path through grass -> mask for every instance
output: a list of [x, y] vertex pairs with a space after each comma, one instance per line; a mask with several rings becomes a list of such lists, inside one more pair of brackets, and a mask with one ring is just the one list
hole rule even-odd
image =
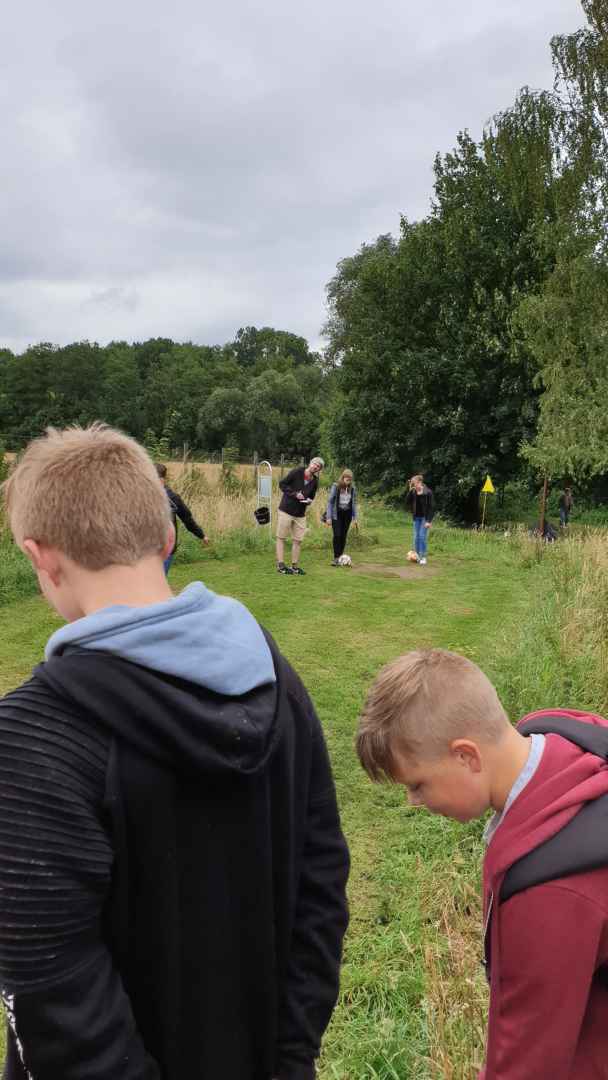
[[[431, 535], [429, 575], [422, 567], [412, 580], [356, 572], [330, 566], [329, 536], [327, 551], [303, 550], [307, 577], [283, 578], [275, 573], [272, 551], [173, 567], [171, 581], [176, 590], [200, 576], [211, 589], [240, 598], [272, 633], [303, 679], [322, 718], [332, 756], [344, 825], [353, 856], [350, 896], [352, 918], [344, 964], [341, 1001], [326, 1041], [321, 1068], [321, 1080], [469, 1080], [481, 1059], [485, 989], [480, 967], [480, 928], [478, 890], [481, 825], [464, 827], [409, 809], [399, 788], [373, 786], [361, 772], [352, 749], [356, 718], [366, 690], [382, 663], [415, 646], [434, 645], [458, 650], [480, 663], [501, 686], [496, 647], [516, 626], [529, 601], [536, 567], [523, 570], [515, 549], [501, 539], [438, 528]], [[59, 622], [38, 597], [0, 607], [0, 689], [6, 691], [25, 677], [41, 657], [46, 639]], [[380, 542], [357, 555], [358, 562], [402, 566], [409, 539], [402, 516], [372, 511], [369, 522]]]

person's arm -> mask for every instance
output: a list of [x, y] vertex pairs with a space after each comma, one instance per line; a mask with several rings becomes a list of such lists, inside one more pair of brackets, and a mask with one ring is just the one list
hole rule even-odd
[[529, 1080], [533, 1077], [549, 1077], [553, 1080], [568, 1080], [575, 1075], [574, 1062], [588, 1000], [605, 918], [596, 905], [562, 881], [535, 887], [516, 895], [503, 904], [500, 911], [500, 967], [497, 980], [492, 978], [486, 1067], [479, 1076], [484, 1080]]
[[352, 504], [351, 502], [352, 510], [352, 519], [353, 523], [357, 523], [357, 493], [355, 487], [353, 483], [351, 491], [352, 493]]
[[413, 504], [415, 497], [415, 493], [413, 489], [409, 488], [406, 495], [406, 508], [412, 510]]
[[426, 511], [425, 522], [430, 525], [432, 522], [434, 514], [434, 503], [433, 494], [431, 490], [427, 489]]
[[100, 1080], [118, 1076], [123, 1080], [160, 1080], [160, 1069], [143, 1045], [125, 989], [100, 932], [104, 902], [109, 885], [113, 858], [112, 842], [103, 821], [103, 801], [109, 744], [87, 722], [78, 727], [58, 702], [33, 680], [0, 703], [0, 820], [2, 824], [2, 858], [0, 862], [0, 988], [12, 1035], [12, 1051], [21, 1058], [26, 1074], [39, 1080]]
[[171, 492], [171, 500], [174, 505], [176, 513], [184, 525], [193, 535], [202, 540], [206, 539], [204, 531], [201, 526], [197, 523], [188, 507], [178, 494]]
[[329, 524], [333, 519], [333, 512], [337, 496], [337, 484], [332, 484], [329, 492], [326, 513], [326, 519]]
[[349, 853], [341, 829], [332, 774], [321, 725], [306, 694], [305, 706], [312, 724], [313, 740], [310, 789], [306, 834], [298, 892], [289, 966], [281, 996], [278, 1038], [278, 1080], [315, 1080], [315, 1060], [319, 1053], [322, 1036], [330, 1020], [338, 995], [342, 943], [348, 922], [348, 911], [345, 891], [349, 868]]

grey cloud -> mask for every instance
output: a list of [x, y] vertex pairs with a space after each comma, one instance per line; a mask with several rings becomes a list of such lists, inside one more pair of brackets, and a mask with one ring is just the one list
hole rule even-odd
[[[229, 0], [209, 13], [191, 0], [169, 4], [107, 1], [102, 10], [68, 0], [48, 7], [26, 0], [11, 13], [6, 35], [6, 78], [0, 94], [5, 161], [0, 277], [6, 309], [1, 338], [16, 347], [38, 339], [145, 337], [155, 333], [207, 341], [226, 340], [244, 323], [282, 325], [315, 340], [324, 319], [323, 290], [338, 261], [380, 232], [397, 231], [400, 211], [415, 219], [426, 212], [431, 191], [433, 155], [452, 147], [458, 130], [468, 126], [476, 136], [492, 113], [510, 103], [521, 84], [548, 85], [551, 78], [548, 45], [550, 34], [582, 24], [579, 0], [506, 0], [501, 6], [474, 0], [465, 8], [451, 0], [439, 0], [428, 13], [412, 0], [332, 0], [293, 7], [271, 0], [256, 8]], [[28, 41], [28, 64], [23, 65], [18, 48]]]
[[112, 312], [122, 310], [133, 313], [141, 304], [141, 299], [137, 290], [133, 288], [115, 286], [99, 291], [93, 292], [89, 298], [83, 302], [83, 308], [105, 308]]

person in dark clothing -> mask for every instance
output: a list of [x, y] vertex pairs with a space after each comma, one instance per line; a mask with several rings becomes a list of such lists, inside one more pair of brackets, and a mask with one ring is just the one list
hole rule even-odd
[[45, 597], [67, 622], [48, 641], [45, 660], [25, 684], [0, 701], [0, 822], [0, 989], [9, 1025], [4, 1080], [183, 1080], [187, 1076], [228, 1080], [313, 1080], [320, 1042], [337, 998], [342, 940], [347, 924], [345, 889], [349, 864], [323, 732], [307, 692], [274, 643], [241, 603], [214, 594], [197, 581], [174, 597], [161, 567], [175, 540], [167, 498], [151, 461], [133, 440], [100, 424], [84, 430], [52, 431], [29, 446], [6, 485], [6, 508], [16, 541], [31, 561]]
[[337, 482], [331, 486], [325, 516], [326, 522], [331, 525], [333, 533], [333, 566], [339, 566], [339, 558], [343, 555], [351, 522], [357, 527], [357, 494], [351, 470], [344, 469]]
[[570, 516], [573, 506], [573, 501], [572, 492], [570, 487], [566, 487], [559, 497], [559, 509], [560, 525], [563, 529], [568, 525]]
[[[299, 565], [301, 544], [306, 532], [305, 516], [307, 508], [315, 498], [318, 487], [318, 476], [324, 466], [323, 458], [314, 457], [307, 467], [293, 468], [278, 484], [283, 493], [278, 512], [276, 547], [277, 569], [279, 573], [302, 575], [306, 572]], [[292, 566], [287, 568], [284, 559], [284, 544], [286, 539], [291, 539], [292, 547]]]
[[411, 478], [407, 495], [406, 503], [412, 514], [413, 520], [413, 546], [419, 565], [426, 565], [427, 561], [428, 537], [428, 532], [431, 526], [434, 513], [433, 494], [430, 488], [424, 484], [423, 476], [419, 474]]
[[181, 497], [167, 485], [167, 466], [163, 463], [157, 463], [156, 468], [158, 475], [162, 481], [169, 501], [171, 516], [175, 531], [175, 542], [172, 550], [164, 561], [164, 572], [168, 575], [178, 544], [178, 535], [177, 518], [179, 518], [191, 533], [202, 541], [205, 546], [210, 543], [202, 528], [195, 520], [190, 510]]

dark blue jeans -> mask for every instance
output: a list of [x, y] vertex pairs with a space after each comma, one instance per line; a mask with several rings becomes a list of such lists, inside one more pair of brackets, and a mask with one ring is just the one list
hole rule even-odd
[[425, 517], [413, 517], [413, 537], [414, 549], [419, 558], [426, 557], [428, 541], [428, 530], [425, 526]]

